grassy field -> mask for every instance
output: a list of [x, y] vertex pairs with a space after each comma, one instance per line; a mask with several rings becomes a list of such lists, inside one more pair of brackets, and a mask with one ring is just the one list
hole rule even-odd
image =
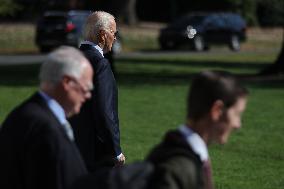
[[[166, 131], [175, 128], [184, 122], [185, 112], [185, 98], [193, 75], [204, 69], [220, 69], [232, 72], [239, 76], [250, 91], [249, 102], [244, 116], [242, 129], [233, 134], [228, 143], [223, 146], [214, 145], [209, 148], [213, 164], [215, 185], [217, 189], [283, 189], [284, 185], [284, 126], [283, 128], [284, 118], [283, 114], [284, 94], [283, 75], [276, 78], [269, 78], [251, 77], [263, 68], [274, 61], [277, 56], [281, 42], [281, 33], [277, 30], [270, 30], [269, 38], [264, 30], [251, 30], [249, 41], [243, 48], [241, 53], [231, 53], [227, 49], [218, 51], [220, 53], [195, 53], [175, 55], [169, 54], [161, 56], [144, 56], [133, 58], [118, 56], [116, 60], [117, 79], [119, 90], [119, 109], [121, 128], [121, 140], [124, 152], [127, 158], [127, 163], [143, 159], [151, 148], [160, 141]], [[31, 94], [37, 89], [37, 81], [38, 65], [27, 65], [25, 66], [0, 66], [0, 124], [4, 119], [9, 111]], [[144, 26], [138, 30], [134, 28], [122, 28], [121, 32], [130, 34], [125, 51], [131, 51], [141, 49], [157, 49], [157, 43], [151, 39], [156, 35], [156, 30], [148, 33], [149, 26]], [[1, 54], [20, 53], [37, 53], [36, 47], [31, 42], [31, 25], [25, 29], [20, 26], [21, 32], [27, 32], [24, 37], [20, 37], [23, 48], [15, 48], [19, 42], [13, 42], [14, 45], [4, 41], [9, 37], [0, 36], [0, 50]], [[17, 37], [14, 33], [6, 28], [5, 36], [12, 32]], [[3, 31], [2, 24], [0, 30]]]
[[0, 26], [0, 33], [1, 31], [0, 40], [0, 54], [15, 54], [34, 53], [38, 53], [38, 50], [34, 42], [35, 32], [35, 26], [32, 24], [18, 23], [20, 24], [8, 23], [1, 23]]

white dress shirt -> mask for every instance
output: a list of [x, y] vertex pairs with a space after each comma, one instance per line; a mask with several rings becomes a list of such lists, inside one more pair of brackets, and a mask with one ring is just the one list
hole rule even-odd
[[67, 122], [66, 116], [64, 110], [58, 102], [49, 96], [44, 92], [43, 91], [39, 91], [39, 93], [43, 98], [49, 108], [58, 120], [63, 127], [69, 139], [73, 141], [74, 140], [74, 136], [72, 128], [68, 121]]
[[195, 153], [199, 156], [202, 162], [208, 161], [209, 160], [209, 156], [207, 146], [203, 139], [196, 133], [191, 130], [190, 128], [185, 125], [181, 125], [178, 129], [182, 134], [185, 138], [187, 142]]

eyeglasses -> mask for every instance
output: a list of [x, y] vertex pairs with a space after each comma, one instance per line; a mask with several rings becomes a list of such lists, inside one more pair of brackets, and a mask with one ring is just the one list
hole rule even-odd
[[117, 37], [118, 33], [118, 31], [113, 31], [112, 29], [108, 30], [112, 33], [115, 38]]
[[69, 76], [72, 81], [79, 86], [79, 88], [82, 94], [86, 95], [90, 95], [92, 90], [94, 89], [92, 88], [94, 88], [92, 83], [88, 83], [88, 86], [85, 86], [74, 77], [71, 77]]

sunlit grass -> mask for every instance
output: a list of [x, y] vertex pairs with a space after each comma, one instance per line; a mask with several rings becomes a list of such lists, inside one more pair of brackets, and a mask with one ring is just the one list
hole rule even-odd
[[34, 42], [35, 30], [35, 28], [33, 24], [16, 24], [10, 23], [8, 24], [0, 24], [0, 34], [1, 32], [0, 39], [0, 53], [3, 54], [11, 54], [15, 53], [16, 54], [21, 53], [19, 54], [26, 53], [34, 53], [38, 51], [36, 46]]

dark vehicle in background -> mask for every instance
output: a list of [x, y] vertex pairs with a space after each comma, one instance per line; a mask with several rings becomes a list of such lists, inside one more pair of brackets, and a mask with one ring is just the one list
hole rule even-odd
[[[78, 47], [82, 41], [83, 37], [82, 37], [84, 25], [87, 18], [91, 11], [73, 10], [69, 11], [46, 11], [37, 23], [36, 32], [36, 36], [35, 41], [37, 45], [41, 52], [48, 52], [52, 50], [52, 49], [61, 45], [68, 45]], [[121, 50], [121, 44], [118, 36], [118, 38], [113, 46], [113, 53], [119, 53]]]
[[35, 41], [41, 52], [48, 52], [52, 49], [61, 45], [67, 45], [74, 46], [78, 47], [82, 39], [83, 27], [86, 19], [90, 13], [90, 11], [70, 11], [66, 12], [62, 11], [46, 11], [43, 15], [39, 20], [37, 24], [36, 33], [36, 37]]
[[[246, 40], [246, 23], [240, 15], [232, 13], [196, 13], [183, 16], [167, 26], [166, 28], [161, 29], [158, 40], [161, 48], [165, 50], [175, 49], [185, 45], [189, 45], [198, 51], [208, 50], [211, 44], [225, 44], [229, 46], [231, 50], [236, 51], [240, 50], [240, 43]], [[194, 38], [191, 31], [197, 32], [194, 36]]]

